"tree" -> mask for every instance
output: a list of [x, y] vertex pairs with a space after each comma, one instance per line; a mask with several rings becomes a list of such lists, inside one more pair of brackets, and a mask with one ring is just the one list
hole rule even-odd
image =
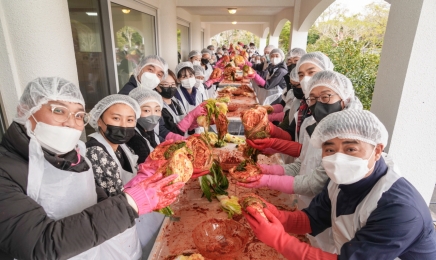
[[284, 25], [279, 36], [279, 48], [285, 53], [287, 53], [289, 50], [289, 41], [291, 24], [290, 21], [287, 21]]

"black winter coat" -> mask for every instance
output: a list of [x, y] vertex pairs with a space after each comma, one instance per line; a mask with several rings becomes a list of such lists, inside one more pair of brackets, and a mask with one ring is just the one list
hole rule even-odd
[[[29, 157], [28, 152], [29, 138], [23, 125], [13, 122], [6, 132], [0, 145], [0, 260], [19, 259], [67, 259], [98, 245], [135, 225], [135, 219], [138, 215], [128, 203], [124, 194], [108, 198], [102, 189], [96, 187], [98, 203], [84, 210], [80, 213], [72, 215], [56, 221], [48, 217], [43, 207], [27, 196], [28, 164]], [[45, 159], [58, 169], [81, 172], [90, 168], [87, 164], [80, 163], [76, 166], [70, 167], [74, 157], [77, 161], [77, 154], [73, 151], [61, 158], [44, 151]]]
[[137, 82], [134, 75], [131, 75], [130, 79], [129, 77], [129, 82], [127, 82], [124, 86], [119, 92], [118, 94], [121, 94], [128, 95], [130, 92], [131, 91], [137, 87]]
[[[288, 72], [286, 64], [282, 62], [276, 65], [269, 64], [268, 68], [265, 70], [257, 73], [265, 80], [265, 83], [264, 88], [268, 90], [278, 86], [283, 89], [286, 88], [286, 83], [284, 79], [284, 76], [289, 73]], [[267, 75], [273, 75], [268, 79], [267, 80]]]

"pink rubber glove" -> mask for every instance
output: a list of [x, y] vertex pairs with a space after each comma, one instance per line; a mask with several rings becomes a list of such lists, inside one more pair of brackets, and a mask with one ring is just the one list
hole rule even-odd
[[259, 164], [259, 165], [261, 169], [263, 174], [270, 175], [285, 175], [285, 172], [283, 166], [279, 165], [275, 165]]
[[175, 133], [171, 132], [169, 132], [166, 137], [165, 139], [166, 141], [171, 140], [178, 141], [187, 139], [185, 137]]
[[284, 112], [280, 112], [276, 113], [275, 112], [273, 113], [268, 115], [268, 119], [270, 122], [279, 121], [277, 122], [282, 122], [285, 114]]
[[154, 175], [155, 171], [167, 161], [165, 160], [158, 160], [154, 161], [149, 158], [151, 157], [147, 157], [146, 161], [143, 163], [138, 165], [138, 170], [137, 175], [133, 178], [126, 184], [124, 185], [124, 189], [129, 188], [136, 186], [139, 183], [143, 181], [153, 175]]
[[138, 209], [138, 214], [140, 215], [148, 213], [165, 207], [169, 205], [174, 202], [180, 192], [180, 189], [184, 186], [183, 182], [176, 183], [168, 186], [169, 183], [178, 177], [178, 175], [174, 174], [162, 179], [162, 174], [158, 173], [138, 183], [132, 187], [124, 189], [124, 192], [131, 196], [135, 202]]
[[254, 78], [253, 79], [258, 86], [260, 87], [264, 87], [266, 82], [262, 77], [257, 74], [256, 74]]
[[212, 79], [210, 79], [204, 83], [206, 84], [208, 88], [213, 84], [217, 82], [218, 82], [222, 81], [223, 77], [222, 75], [220, 78]]
[[276, 113], [283, 112], [284, 108], [281, 104], [274, 104], [276, 105], [272, 105], [273, 109], [273, 113]]
[[262, 153], [267, 154], [283, 153], [293, 157], [299, 157], [301, 152], [302, 144], [297, 142], [284, 140], [276, 138], [267, 138], [263, 139], [257, 139], [253, 140], [247, 139], [246, 142], [252, 147], [258, 150], [262, 151]]
[[206, 115], [207, 113], [206, 108], [205, 110], [204, 105], [203, 103], [199, 105], [194, 109], [187, 114], [177, 125], [177, 126], [182, 132], [186, 132], [193, 124], [194, 123], [196, 123], [196, 119], [200, 116], [202, 115]]
[[273, 138], [284, 139], [282, 140], [292, 141], [292, 137], [291, 136], [288, 132], [284, 130], [279, 127], [276, 126], [270, 122], [269, 124], [270, 128], [270, 137]]
[[294, 194], [293, 184], [294, 182], [294, 177], [285, 175], [280, 176], [276, 175], [262, 175], [260, 179], [257, 180], [249, 178], [248, 177], [247, 181], [255, 180], [252, 182], [245, 183], [237, 182], [237, 185], [248, 188], [257, 188], [266, 187], [275, 190], [280, 191], [287, 194]]
[[296, 238], [287, 234], [281, 222], [266, 208], [263, 209], [266, 219], [254, 208], [248, 207], [243, 214], [258, 239], [267, 245], [275, 249], [288, 259], [294, 259], [301, 260], [299, 259], [318, 260], [330, 260], [337, 259], [337, 255], [322, 251], [321, 249], [315, 248], [305, 243], [301, 242]]

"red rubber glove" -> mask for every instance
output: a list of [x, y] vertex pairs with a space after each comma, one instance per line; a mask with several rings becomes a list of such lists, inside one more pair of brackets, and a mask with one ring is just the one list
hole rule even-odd
[[272, 105], [273, 109], [273, 113], [278, 113], [283, 112], [284, 108], [281, 104], [274, 104], [276, 105]]
[[252, 147], [260, 151], [265, 154], [270, 154], [281, 153], [286, 154], [293, 157], [299, 157], [301, 150], [302, 146], [299, 142], [288, 141], [280, 139], [274, 138], [266, 138], [264, 139], [257, 139], [253, 140], [247, 139], [246, 142]]
[[[169, 205], [175, 201], [180, 192], [180, 189], [184, 186], [183, 182], [176, 183], [168, 186], [169, 183], [178, 177], [178, 175], [174, 174], [162, 179], [162, 173], [157, 173], [129, 188], [125, 188], [124, 192], [131, 196], [136, 204], [138, 211], [139, 215], [145, 214], [153, 211], [161, 209]], [[132, 178], [135, 179], [136, 177]]]
[[276, 175], [262, 175], [260, 179], [254, 179], [248, 178], [246, 183], [237, 182], [237, 185], [248, 188], [257, 188], [266, 187], [270, 189], [277, 190], [287, 194], [294, 194], [293, 186], [294, 182], [294, 177], [285, 175], [280, 176]]
[[271, 122], [276, 122], [274, 121], [282, 122], [285, 114], [284, 112], [280, 112], [276, 113], [275, 112], [273, 113], [268, 115], [268, 120]]
[[292, 138], [290, 134], [284, 130], [279, 127], [276, 126], [270, 122], [269, 124], [270, 128], [270, 137], [272, 138], [276, 138], [285, 140], [292, 141]]
[[204, 170], [194, 169], [193, 174], [191, 177], [191, 179], [194, 179], [200, 177], [209, 173], [211, 171], [207, 170]]
[[244, 212], [242, 213], [253, 230], [257, 238], [269, 246], [275, 249], [288, 259], [297, 260], [303, 259], [312, 260], [330, 260], [337, 259], [337, 255], [325, 252], [320, 249], [312, 247], [305, 243], [300, 242], [298, 239], [287, 234], [279, 220], [265, 207], [264, 212], [268, 220], [262, 217], [255, 209], [248, 207], [247, 209], [248, 213]]
[[266, 204], [268, 209], [281, 223], [283, 225], [286, 232], [300, 235], [304, 235], [312, 232], [310, 224], [310, 221], [308, 217], [304, 212], [300, 210], [292, 211], [279, 210], [273, 205], [264, 200], [262, 201]]

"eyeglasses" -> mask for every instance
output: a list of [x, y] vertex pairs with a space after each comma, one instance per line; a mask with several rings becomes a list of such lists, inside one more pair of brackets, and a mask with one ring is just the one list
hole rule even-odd
[[88, 124], [90, 120], [90, 118], [89, 114], [85, 112], [81, 112], [73, 113], [67, 108], [63, 106], [52, 104], [50, 104], [53, 118], [55, 121], [59, 123], [63, 123], [69, 120], [70, 116], [73, 115], [75, 119], [75, 123], [79, 126], [84, 126]]
[[177, 85], [175, 84], [170, 85], [168, 84], [161, 84], [157, 86], [162, 87], [168, 87], [177, 88]]
[[318, 97], [310, 97], [306, 99], [307, 104], [310, 106], [314, 105], [317, 101], [321, 102], [322, 103], [329, 103], [330, 101], [331, 96], [334, 96], [338, 94], [326, 94]]

